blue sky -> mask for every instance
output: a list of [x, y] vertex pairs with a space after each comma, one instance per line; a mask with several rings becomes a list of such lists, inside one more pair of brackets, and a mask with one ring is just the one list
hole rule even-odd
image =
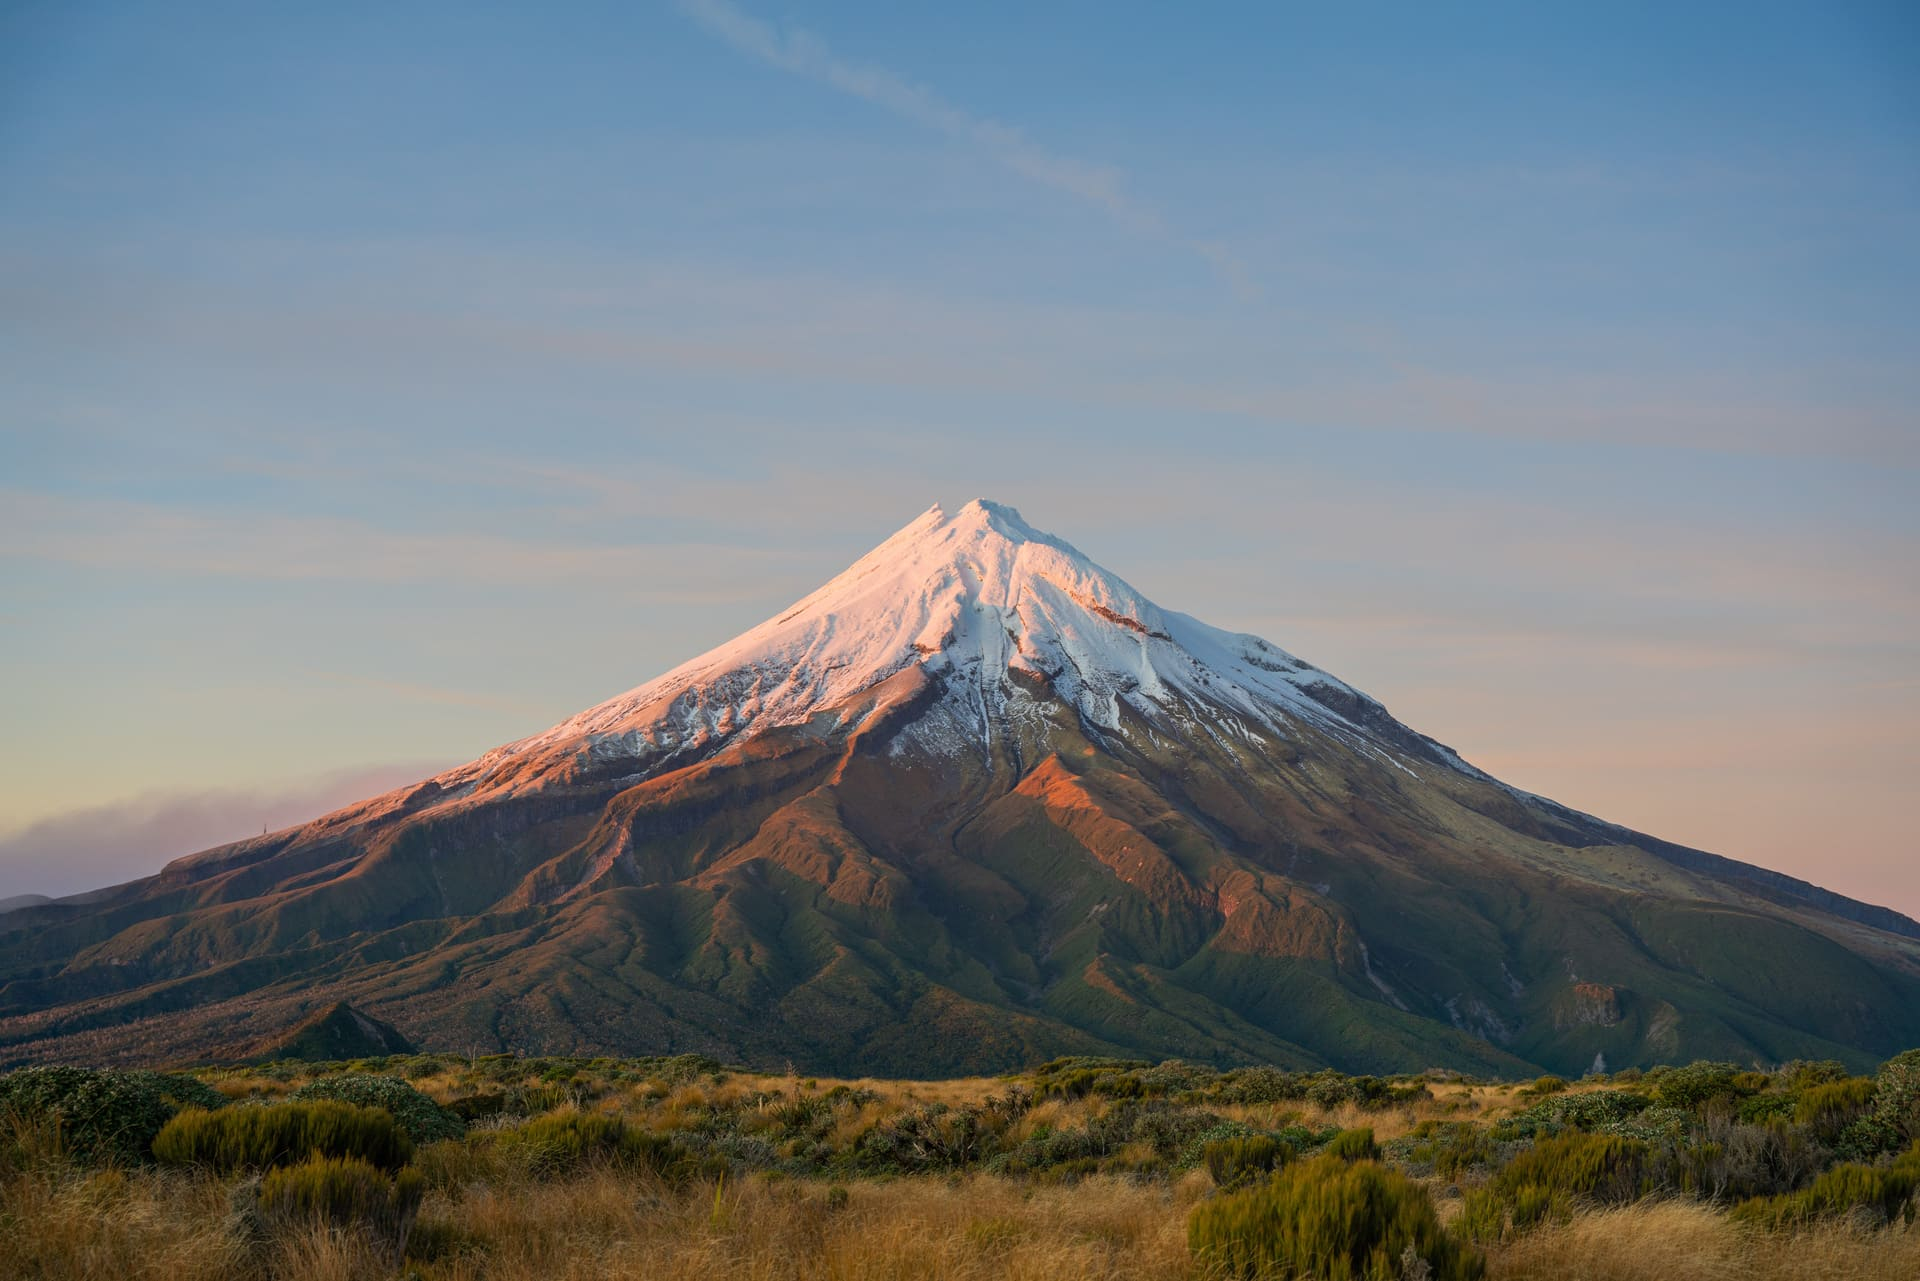
[[1349, 679], [1502, 777], [1611, 818], [1920, 913], [1920, 861], [1905, 810], [1920, 751], [1920, 506], [1912, 498], [1920, 462], [1920, 18], [1910, 5], [1464, 6], [739, 5], [673, 5], [11, 5], [0, 25], [0, 893], [74, 890], [475, 754], [637, 683], [781, 608], [930, 504], [982, 494], [1013, 503], [1170, 607], [1262, 634]]

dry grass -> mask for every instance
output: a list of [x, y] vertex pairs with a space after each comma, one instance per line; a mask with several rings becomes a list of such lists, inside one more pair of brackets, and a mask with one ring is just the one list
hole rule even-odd
[[1834, 1224], [1783, 1236], [1747, 1230], [1704, 1206], [1669, 1202], [1581, 1214], [1565, 1225], [1547, 1227], [1490, 1251], [1490, 1276], [1498, 1281], [1722, 1281], [1911, 1281], [1920, 1275], [1920, 1226], [1867, 1231]]
[[104, 1171], [84, 1176], [56, 1170], [15, 1176], [0, 1186], [0, 1277], [132, 1281], [183, 1281], [188, 1278], [238, 1278], [245, 1275], [243, 1250], [223, 1229], [227, 1191], [217, 1180], [169, 1171]]
[[[510, 1181], [427, 1202], [415, 1239], [431, 1257], [407, 1265], [433, 1281], [676, 1281], [725, 1277], [769, 1281], [1204, 1281], [1185, 1248], [1187, 1212], [1212, 1189], [1205, 1173], [1193, 1172], [1170, 1184], [1108, 1177], [1052, 1187], [988, 1176], [901, 1179], [852, 1185], [839, 1208], [822, 1182], [759, 1179], [675, 1191], [606, 1169], [556, 1182]], [[226, 1189], [212, 1179], [177, 1171], [67, 1172], [15, 1176], [0, 1184], [0, 1277], [147, 1281], [392, 1281], [395, 1273], [365, 1242], [320, 1229], [287, 1237], [255, 1255], [225, 1231]], [[1656, 1203], [1577, 1216], [1491, 1250], [1489, 1275], [1496, 1281], [1909, 1281], [1920, 1276], [1920, 1227], [1863, 1232], [1836, 1225], [1782, 1237], [1753, 1233], [1702, 1206]]]
[[[1213, 1190], [1204, 1170], [1137, 1179], [1111, 1174], [1068, 1184], [985, 1175], [915, 1175], [849, 1182], [842, 1195], [822, 1179], [750, 1178], [678, 1189], [608, 1168], [541, 1182], [484, 1145], [434, 1144], [420, 1158], [438, 1188], [423, 1209], [408, 1270], [430, 1281], [595, 1281], [743, 1278], [747, 1281], [1209, 1281], [1186, 1251], [1186, 1220], [1193, 1205]], [[228, 1188], [213, 1178], [183, 1170], [84, 1171], [73, 1168], [45, 1135], [14, 1134], [15, 1164], [0, 1164], [0, 1281], [22, 1278], [152, 1281], [396, 1281], [393, 1266], [357, 1237], [315, 1228], [251, 1248], [227, 1229]], [[1580, 1215], [1489, 1250], [1493, 1281], [1662, 1281], [1913, 1280], [1920, 1277], [1920, 1227], [1867, 1232], [1831, 1225], [1783, 1237], [1758, 1234], [1705, 1207], [1675, 1201]], [[698, 1122], [716, 1107], [741, 1111], [741, 1133], [756, 1133], [763, 1098], [817, 1097], [840, 1085], [870, 1093], [870, 1101], [833, 1112], [831, 1142], [845, 1148], [872, 1128], [932, 1102], [958, 1107], [1006, 1094], [1015, 1081], [981, 1078], [931, 1082], [809, 1079], [729, 1073], [687, 1082], [606, 1083], [599, 1098], [583, 1095], [585, 1110], [622, 1113], [631, 1124], [668, 1133]], [[1429, 1120], [1491, 1121], [1537, 1102], [1519, 1086], [1435, 1083], [1429, 1098], [1375, 1110], [1299, 1102], [1208, 1107], [1260, 1130], [1366, 1126], [1385, 1141]], [[1078, 1128], [1119, 1105], [1113, 1098], [1042, 1099], [1010, 1124], [1012, 1139]], [[230, 1095], [283, 1094], [296, 1081], [235, 1076], [216, 1082]], [[445, 1100], [461, 1092], [462, 1081], [450, 1074], [419, 1077], [413, 1084]], [[1136, 1142], [1115, 1161], [1154, 1167], [1154, 1153]]]
[[1197, 1193], [1190, 1183], [1171, 1188], [1100, 1179], [1072, 1187], [1034, 1188], [987, 1176], [953, 1181], [916, 1179], [853, 1186], [845, 1208], [832, 1209], [824, 1186], [757, 1180], [668, 1199], [637, 1193], [631, 1183], [603, 1173], [558, 1186], [531, 1187], [514, 1196], [482, 1195], [428, 1207], [429, 1222], [450, 1225], [460, 1237], [486, 1241], [484, 1252], [453, 1257], [434, 1269], [437, 1277], [521, 1281], [614, 1278], [729, 1278], [806, 1281], [948, 1281], [1189, 1278], [1194, 1275], [1185, 1244], [1185, 1206]]
[[[652, 1081], [617, 1088], [596, 1102], [583, 1102], [584, 1110], [624, 1114], [650, 1129], [672, 1133], [705, 1109], [734, 1107], [756, 1093], [788, 1098], [817, 1097], [837, 1087], [866, 1092], [874, 1100], [837, 1116], [833, 1140], [840, 1143], [879, 1123], [933, 1102], [955, 1107], [981, 1103], [1022, 1083], [1000, 1078], [980, 1077], [925, 1081], [726, 1073], [671, 1087]], [[1327, 1108], [1306, 1100], [1250, 1105], [1209, 1102], [1208, 1109], [1261, 1130], [1296, 1124], [1315, 1129], [1368, 1127], [1381, 1142], [1406, 1134], [1426, 1120], [1492, 1120], [1524, 1110], [1539, 1100], [1525, 1092], [1527, 1083], [1434, 1083], [1430, 1087], [1431, 1097], [1388, 1108], [1366, 1108], [1350, 1102]], [[1095, 1096], [1042, 1100], [1014, 1124], [1013, 1136], [1022, 1139], [1044, 1125], [1055, 1130], [1080, 1125], [1106, 1112], [1117, 1100]], [[306, 1079], [302, 1076], [272, 1081], [237, 1073], [209, 1078], [212, 1084], [233, 1098], [280, 1097]], [[444, 1104], [473, 1088], [453, 1069], [411, 1079], [408, 1083]], [[1568, 1093], [1605, 1086], [1574, 1083]]]

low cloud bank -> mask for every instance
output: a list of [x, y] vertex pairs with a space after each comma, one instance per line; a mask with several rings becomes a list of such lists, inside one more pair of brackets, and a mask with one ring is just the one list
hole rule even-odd
[[0, 839], [0, 902], [30, 894], [61, 896], [109, 886], [155, 873], [172, 859], [250, 836], [299, 824], [354, 802], [427, 778], [447, 767], [443, 762], [415, 762], [380, 765], [340, 772], [282, 789], [227, 789], [149, 794], [125, 801], [54, 815]]

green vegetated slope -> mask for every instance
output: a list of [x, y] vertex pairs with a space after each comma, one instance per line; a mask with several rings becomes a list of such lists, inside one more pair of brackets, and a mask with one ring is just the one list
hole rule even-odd
[[1920, 1039], [1920, 946], [1892, 914], [1626, 832], [1457, 770], [1414, 765], [1312, 729], [1166, 740], [1145, 724], [1096, 734], [1062, 711], [969, 753], [915, 752], [911, 731], [936, 691], [909, 689], [856, 733], [805, 726], [764, 733], [684, 766], [635, 777], [577, 747], [559, 747], [472, 796], [422, 784], [297, 830], [220, 849], [81, 904], [31, 906], [0, 917], [0, 1062], [177, 1060], [265, 1053], [342, 1001], [423, 1047], [573, 1053], [700, 1053], [807, 1070], [925, 1076], [1010, 1068], [1058, 1054], [1104, 1054], [1384, 1072], [1438, 1066], [1491, 1074], [1574, 1073], [1704, 1058], [1759, 1062], [1828, 1057], [1859, 1067]]

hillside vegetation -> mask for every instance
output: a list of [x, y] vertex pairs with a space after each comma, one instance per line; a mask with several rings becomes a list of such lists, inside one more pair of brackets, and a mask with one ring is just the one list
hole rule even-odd
[[284, 1062], [174, 1074], [35, 1067], [0, 1076], [0, 1275], [30, 1277], [369, 1279], [636, 1277], [967, 1278], [1425, 1278], [1913, 1277], [1920, 1274], [1920, 1051], [1908, 1051], [1861, 1077], [1832, 1062], [1793, 1062], [1767, 1072], [1713, 1062], [1582, 1079], [1492, 1083], [1441, 1073], [1391, 1078], [1066, 1057], [1013, 1076], [936, 1081], [839, 1080], [745, 1073], [700, 1056], [624, 1060], [417, 1055], [324, 1064]]

